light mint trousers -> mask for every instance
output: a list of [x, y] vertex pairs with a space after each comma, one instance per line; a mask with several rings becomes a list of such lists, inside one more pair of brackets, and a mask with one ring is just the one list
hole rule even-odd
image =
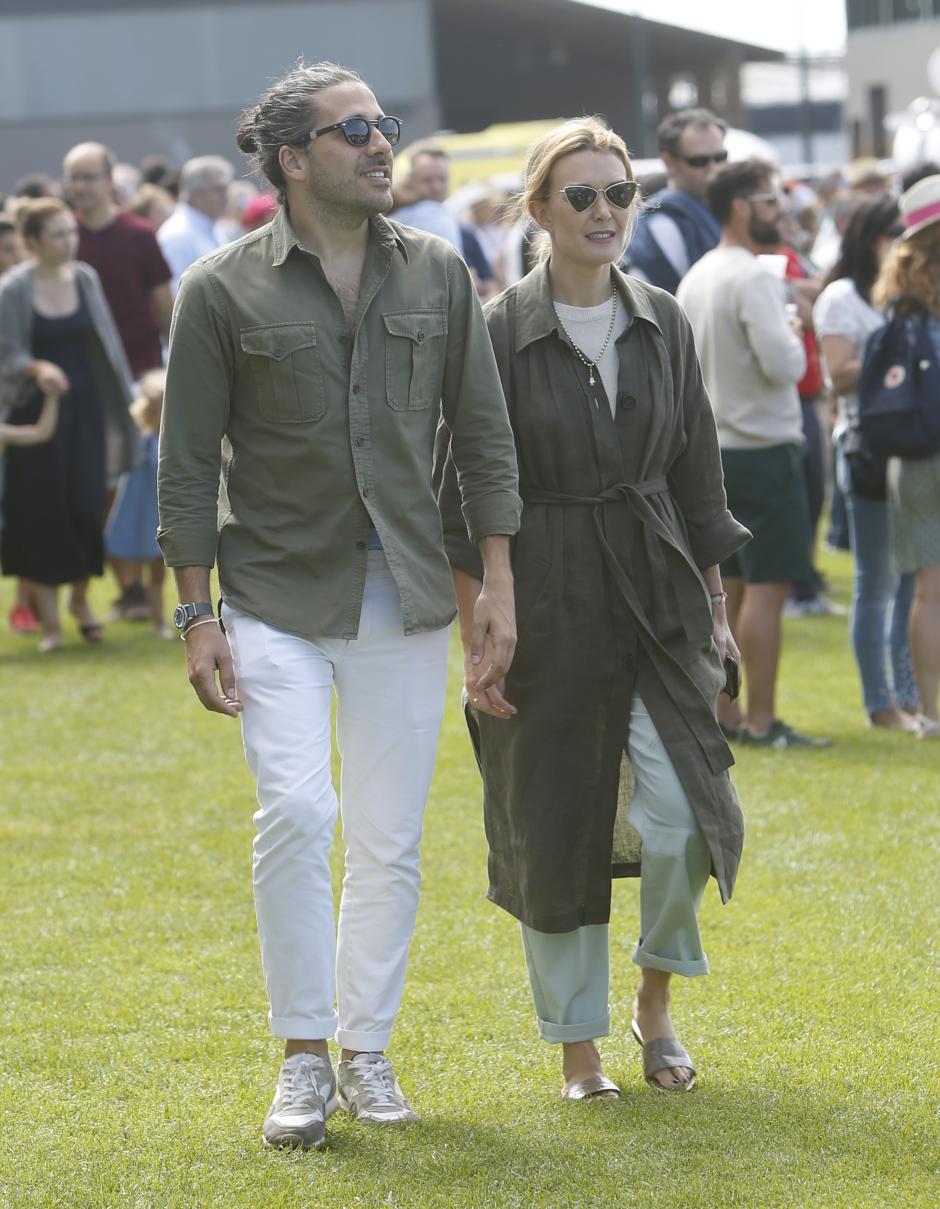
[[[633, 697], [628, 752], [637, 782], [628, 820], [641, 836], [640, 937], [632, 960], [640, 966], [686, 976], [706, 975], [709, 966], [701, 945], [697, 914], [710, 872], [711, 858], [687, 797], [659, 735], [639, 696]], [[589, 1040], [609, 1033], [609, 925], [590, 925], [565, 933], [551, 934], [536, 931], [522, 924], [522, 941], [542, 1039], [556, 1043]]]

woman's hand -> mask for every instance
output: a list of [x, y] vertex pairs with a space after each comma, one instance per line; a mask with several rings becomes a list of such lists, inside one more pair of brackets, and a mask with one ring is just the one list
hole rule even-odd
[[500, 679], [484, 689], [474, 686], [471, 680], [471, 666], [469, 658], [465, 658], [465, 685], [468, 697], [474, 708], [479, 712], [503, 719], [509, 719], [517, 713], [517, 709], [504, 698], [505, 685], [505, 679]]
[[36, 384], [44, 395], [52, 395], [58, 397], [65, 395], [70, 390], [70, 384], [66, 375], [60, 367], [49, 361], [43, 360], [35, 360], [31, 368], [31, 375]]
[[712, 601], [713, 625], [713, 637], [722, 662], [729, 656], [740, 664], [741, 657], [727, 620], [725, 601]]

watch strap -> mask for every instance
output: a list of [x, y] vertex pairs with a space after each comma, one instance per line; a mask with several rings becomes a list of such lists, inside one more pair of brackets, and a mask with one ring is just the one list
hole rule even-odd
[[183, 630], [192, 621], [198, 617], [205, 616], [214, 616], [214, 609], [211, 602], [190, 602], [179, 604], [174, 612], [174, 621], [178, 629]]

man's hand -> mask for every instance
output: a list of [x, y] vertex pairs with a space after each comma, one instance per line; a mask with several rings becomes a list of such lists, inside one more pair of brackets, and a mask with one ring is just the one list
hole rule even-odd
[[42, 394], [60, 397], [66, 394], [71, 387], [68, 378], [59, 366], [49, 361], [43, 360], [35, 360], [31, 368], [31, 375]]
[[516, 644], [516, 632], [512, 575], [502, 574], [494, 577], [485, 576], [482, 589], [474, 605], [467, 677], [467, 688], [472, 700], [483, 695], [495, 694], [494, 703], [498, 702], [515, 712], [502, 698], [500, 687], [511, 664]]
[[233, 661], [228, 641], [218, 626], [213, 624], [191, 625], [185, 632], [185, 643], [187, 648], [189, 680], [204, 707], [211, 712], [216, 712], [236, 718], [243, 710], [243, 705], [237, 696]]

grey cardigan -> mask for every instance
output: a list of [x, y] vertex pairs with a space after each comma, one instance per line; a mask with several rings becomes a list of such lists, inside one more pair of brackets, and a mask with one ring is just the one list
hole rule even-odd
[[[100, 394], [106, 426], [108, 480], [112, 482], [132, 465], [138, 440], [137, 431], [128, 409], [132, 398], [131, 373], [120, 338], [96, 271], [82, 261], [74, 264], [78, 288], [92, 318], [96, 338], [89, 343], [89, 361]], [[11, 269], [0, 278], [0, 416], [21, 402], [33, 386], [26, 373], [34, 357], [32, 349], [34, 265], [26, 262]]]

